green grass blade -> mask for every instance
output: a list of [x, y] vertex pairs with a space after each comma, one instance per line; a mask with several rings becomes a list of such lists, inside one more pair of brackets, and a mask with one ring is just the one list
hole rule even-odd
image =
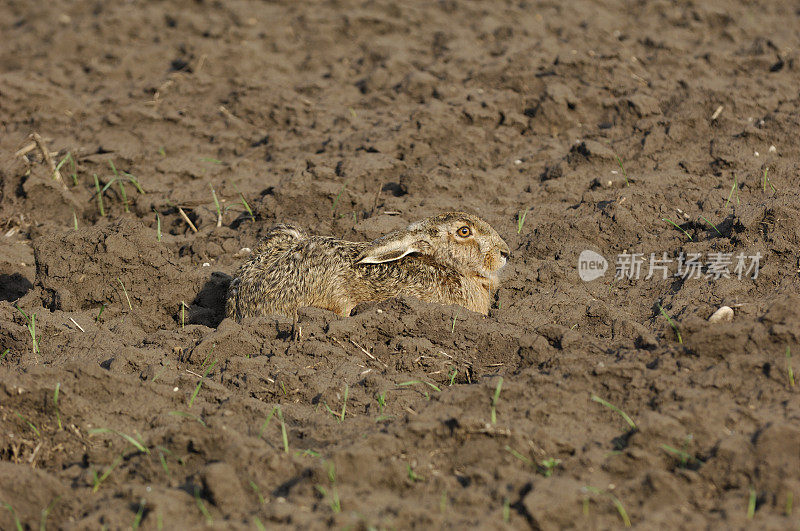
[[692, 237], [685, 230], [670, 219], [668, 218], [662, 218], [662, 220], [671, 224], [686, 235], [687, 238], [691, 241], [693, 241]]
[[5, 508], [11, 512], [14, 523], [17, 531], [23, 531], [23, 527], [13, 507], [9, 503], [5, 502], [0, 502]]
[[682, 344], [682, 337], [679, 330], [677, 326], [661, 305], [659, 304], [659, 308], [662, 315], [666, 318], [668, 322], [671, 326], [676, 334], [680, 344]]
[[109, 433], [114, 434], [123, 438], [141, 452], [150, 455], [150, 450], [141, 443], [134, 438], [124, 433], [108, 428], [98, 428], [96, 429], [90, 429], [89, 432], [90, 435]]
[[591, 400], [596, 402], [614, 411], [620, 415], [630, 427], [632, 430], [637, 428], [632, 419], [623, 411], [619, 408], [596, 395], [592, 393]]
[[212, 369], [213, 369], [217, 362], [215, 359], [206, 369], [203, 375], [197, 385], [190, 399], [189, 404], [189, 408], [191, 408], [195, 399], [196, 399], [197, 395], [198, 394], [204, 379], [206, 378]]

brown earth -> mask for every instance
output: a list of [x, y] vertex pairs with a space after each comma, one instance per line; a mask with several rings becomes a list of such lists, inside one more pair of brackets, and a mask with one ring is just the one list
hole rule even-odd
[[[617, 528], [628, 518], [635, 527], [790, 528], [800, 523], [800, 450], [800, 400], [789, 369], [800, 371], [800, 214], [797, 153], [800, 148], [800, 11], [793, 2], [559, 2], [225, 1], [36, 2], [11, 0], [0, 5], [0, 443], [0, 529], [37, 528], [41, 522], [64, 529], [230, 527], [440, 528], [449, 527]], [[318, 233], [365, 241], [428, 215], [453, 208], [480, 214], [506, 238], [514, 254], [489, 317], [407, 298], [359, 306], [347, 320], [316, 308], [302, 311], [303, 341], [290, 341], [290, 322], [282, 318], [221, 320], [228, 277], [271, 223], [292, 221]], [[761, 255], [758, 277], [613, 279], [615, 256], [621, 253]], [[588, 248], [612, 261], [605, 277], [587, 283], [578, 278], [578, 254]], [[63, 187], [27, 135], [37, 132], [61, 169]], [[722, 304], [734, 307], [734, 321], [711, 324], [706, 319]], [[592, 398], [594, 394], [625, 412], [632, 422]], [[219, 227], [212, 187], [223, 212]]]

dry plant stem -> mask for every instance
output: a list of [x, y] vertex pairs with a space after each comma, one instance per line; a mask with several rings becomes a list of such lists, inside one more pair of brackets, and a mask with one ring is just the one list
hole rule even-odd
[[24, 146], [14, 153], [14, 157], [22, 157], [28, 153], [36, 149], [37, 145], [35, 142], [31, 142]]
[[52, 175], [61, 185], [65, 191], [67, 188], [59, 171], [56, 167], [56, 165], [51, 156], [41, 136], [37, 133], [32, 133], [31, 137], [39, 148], [45, 162], [49, 168]]
[[197, 233], [199, 231], [198, 230], [189, 218], [181, 207], [178, 207], [178, 209], [179, 213], [184, 220], [188, 225], [193, 232]]
[[76, 322], [72, 317], [68, 318], [72, 321], [72, 323], [76, 325], [81, 331], [85, 333], [85, 331], [81, 326], [81, 325]]

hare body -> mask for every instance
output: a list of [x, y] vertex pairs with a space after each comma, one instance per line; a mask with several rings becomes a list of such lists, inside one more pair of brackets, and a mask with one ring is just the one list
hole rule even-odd
[[299, 229], [286, 225], [275, 226], [253, 251], [252, 256], [238, 270], [227, 293], [226, 316], [237, 319], [252, 316], [276, 313], [293, 316], [300, 307], [311, 306], [330, 310], [347, 317], [354, 306], [362, 302], [383, 300], [402, 295], [413, 296], [425, 301], [461, 305], [473, 311], [488, 314], [492, 294], [498, 285], [498, 274], [509, 254], [508, 246], [492, 228], [481, 219], [469, 214], [454, 212], [428, 218], [371, 242], [350, 242], [331, 237], [309, 236]]

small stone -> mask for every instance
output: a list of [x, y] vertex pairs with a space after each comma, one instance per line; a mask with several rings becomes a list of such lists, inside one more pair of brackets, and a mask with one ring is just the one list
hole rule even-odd
[[734, 315], [733, 309], [728, 306], [722, 306], [711, 315], [708, 319], [709, 323], [726, 322], [732, 322]]
[[778, 150], [777, 149], [775, 145], [771, 145], [768, 150], [770, 153], [774, 153]]

